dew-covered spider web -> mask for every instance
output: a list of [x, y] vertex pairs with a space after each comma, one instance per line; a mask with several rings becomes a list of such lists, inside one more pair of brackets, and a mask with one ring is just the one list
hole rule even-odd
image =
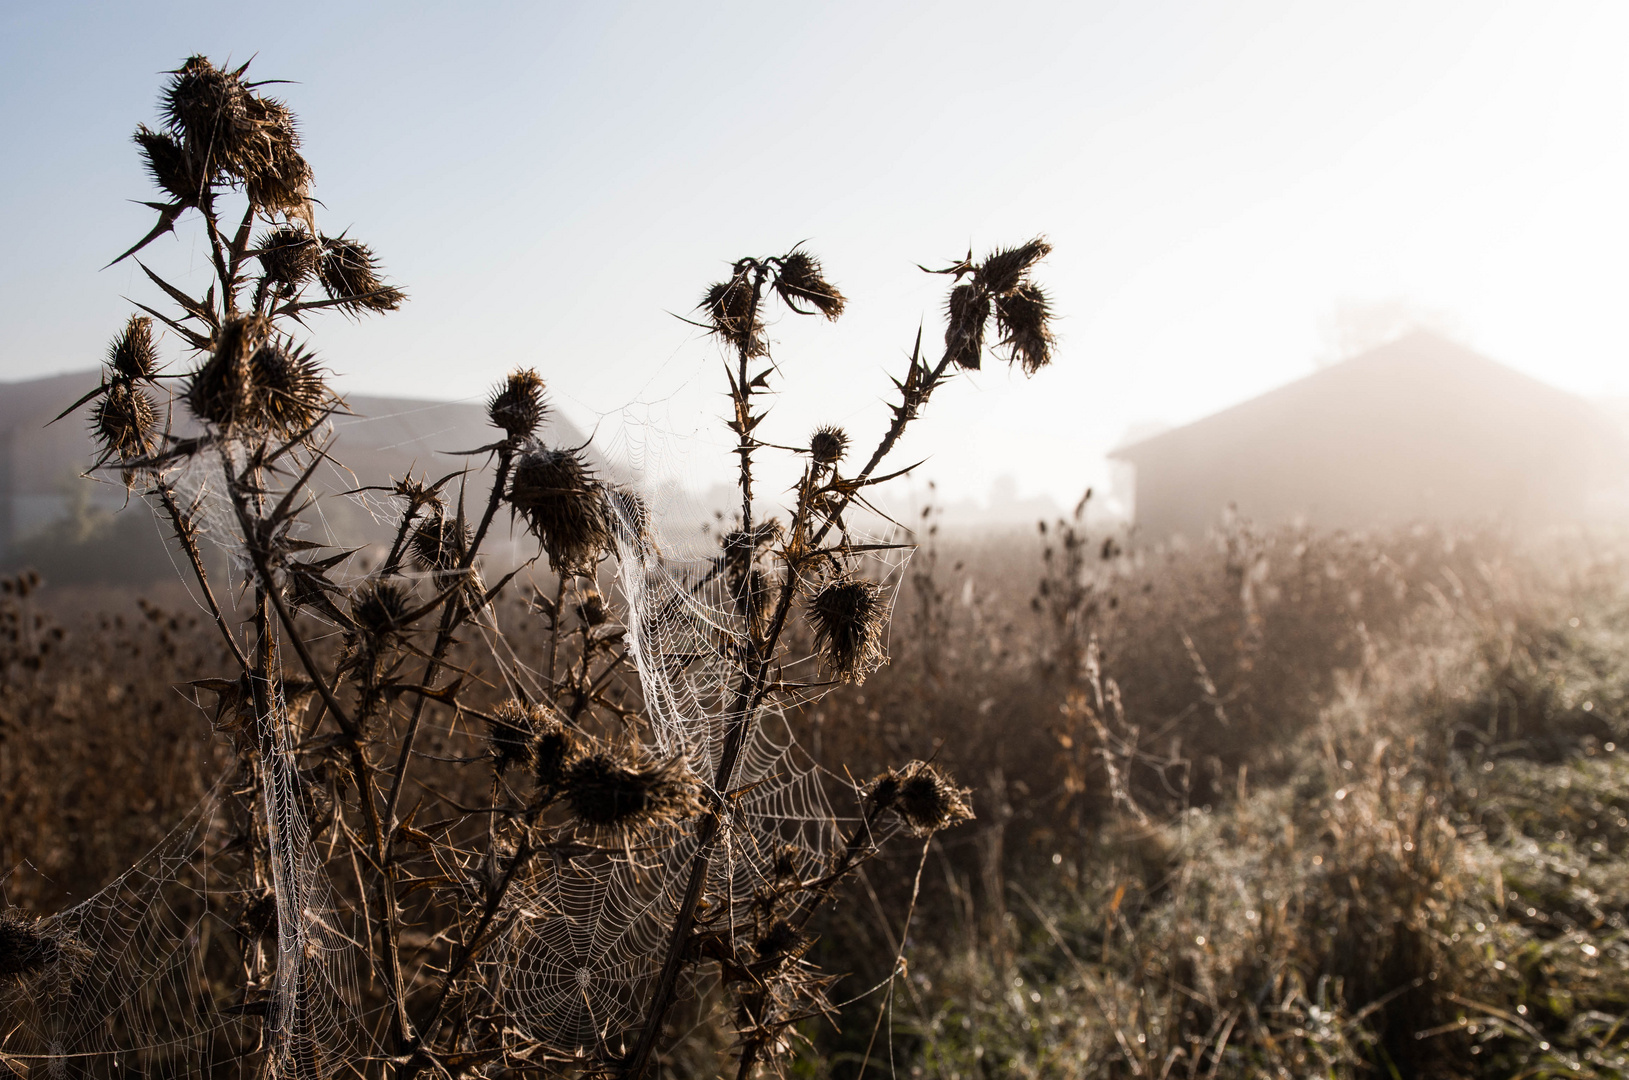
[[[294, 733], [304, 702], [273, 697], [247, 719], [260, 763], [250, 802], [234, 802], [225, 786], [146, 858], [87, 902], [31, 925], [49, 955], [21, 978], [0, 981], [0, 1067], [30, 1077], [268, 1075], [307, 1078], [374, 1072], [388, 1061], [382, 1017], [365, 1011], [358, 977], [370, 967], [367, 916], [332, 887], [337, 868], [329, 842], [313, 842], [312, 821], [323, 813], [323, 786], [298, 768]], [[814, 698], [832, 679], [816, 658], [793, 651], [769, 675], [783, 691], [752, 718], [731, 776], [717, 777], [722, 746], [739, 717], [730, 711], [746, 676], [743, 617], [737, 611], [719, 540], [730, 522], [703, 529], [710, 515], [683, 481], [684, 447], [653, 428], [628, 423], [597, 460], [616, 522], [615, 552], [601, 574], [639, 684], [645, 723], [632, 730], [651, 757], [685, 759], [723, 813], [710, 863], [702, 927], [727, 943], [762, 931], [762, 897], [786, 880], [814, 880], [829, 870], [855, 819], [827, 796], [851, 785], [810, 758], [784, 705]], [[697, 849], [695, 821], [574, 854], [538, 853], [513, 880], [489, 941], [459, 993], [479, 995], [506, 1045], [546, 1048], [549, 1056], [605, 1058], [625, 1051], [638, 1031]], [[227, 549], [240, 580], [246, 569], [220, 457], [204, 453], [169, 475], [179, 504], [192, 509], [205, 538]], [[544, 700], [549, 678], [522, 659], [513, 642], [542, 631], [493, 604], [472, 620], [473, 630], [513, 684]], [[875, 546], [845, 570], [885, 584], [891, 594], [906, 554], [875, 526], [833, 530], [827, 540]], [[266, 892], [247, 887], [232, 814], [252, 813], [267, 863], [254, 869]], [[306, 538], [341, 546], [318, 506], [306, 514]], [[369, 515], [388, 521], [394, 510], [386, 495], [352, 496]], [[448, 734], [469, 726], [443, 711], [431, 722]]]

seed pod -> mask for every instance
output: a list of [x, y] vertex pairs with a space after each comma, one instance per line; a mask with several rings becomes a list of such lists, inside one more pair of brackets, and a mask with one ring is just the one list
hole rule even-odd
[[568, 770], [577, 755], [577, 739], [575, 731], [545, 709], [538, 708], [533, 710], [533, 770], [538, 784], [540, 800], [547, 802], [556, 797]]
[[589, 573], [612, 547], [611, 518], [605, 493], [576, 452], [564, 449], [534, 451], [521, 457], [515, 467], [508, 498], [514, 509], [522, 514], [548, 554], [551, 563], [558, 572]]
[[490, 421], [516, 440], [531, 436], [541, 422], [547, 410], [544, 393], [546, 385], [533, 368], [516, 369], [494, 392], [488, 403], [487, 411]]
[[500, 776], [511, 766], [531, 767], [534, 763], [536, 735], [533, 726], [534, 710], [516, 699], [508, 699], [498, 705], [488, 726], [487, 738], [493, 758], [494, 770]]
[[440, 513], [436, 518], [423, 521], [415, 530], [409, 543], [411, 553], [421, 569], [428, 571], [448, 571], [460, 566], [468, 552], [471, 535], [467, 521], [461, 525], [457, 518]]
[[564, 798], [578, 821], [590, 827], [629, 837], [651, 828], [688, 818], [701, 809], [699, 783], [679, 756], [662, 762], [643, 761], [601, 750], [582, 758], [566, 769], [563, 779]]
[[812, 255], [797, 249], [782, 259], [773, 286], [788, 306], [804, 314], [797, 301], [808, 302], [829, 320], [836, 320], [845, 308], [846, 298], [823, 277], [820, 263]]
[[990, 255], [974, 272], [974, 283], [991, 295], [999, 297], [1010, 293], [1022, 283], [1024, 276], [1032, 266], [1051, 252], [1051, 246], [1042, 238], [1038, 237], [1026, 243], [1013, 248], [999, 249]]
[[131, 316], [124, 329], [109, 346], [107, 364], [118, 378], [127, 381], [148, 380], [157, 373], [158, 363], [152, 333], [152, 319], [147, 316]]
[[294, 225], [284, 225], [273, 229], [261, 238], [259, 248], [254, 254], [260, 262], [264, 274], [269, 280], [289, 288], [294, 288], [304, 283], [316, 272], [320, 253], [318, 242], [305, 228]]
[[215, 174], [204, 168], [202, 160], [190, 153], [180, 140], [171, 134], [153, 131], [141, 124], [133, 137], [140, 149], [152, 180], [166, 195], [184, 207], [197, 206], [215, 178]]
[[826, 665], [844, 682], [859, 684], [885, 661], [880, 639], [887, 615], [882, 587], [868, 580], [842, 578], [825, 585], [806, 604], [806, 614], [814, 634], [814, 642]]
[[1050, 305], [1044, 291], [1037, 285], [1026, 281], [1009, 293], [996, 299], [995, 312], [1002, 343], [1010, 349], [1010, 361], [1021, 364], [1026, 375], [1033, 375], [1050, 362], [1054, 340], [1050, 327]]
[[901, 768], [884, 773], [873, 781], [867, 794], [867, 802], [878, 810], [892, 810], [915, 836], [924, 836], [972, 819], [974, 815], [967, 801], [970, 791], [956, 786], [929, 763], [914, 761]]
[[259, 315], [228, 319], [216, 333], [209, 358], [190, 378], [184, 397], [188, 408], [199, 421], [224, 429], [232, 427], [239, 416], [252, 409], [250, 399], [252, 388], [249, 367], [249, 359], [271, 334], [271, 321]]
[[362, 638], [362, 644], [370, 653], [377, 655], [386, 651], [398, 641], [408, 628], [408, 618], [413, 612], [413, 597], [407, 588], [395, 581], [385, 580], [370, 582], [362, 586], [352, 598], [350, 615]]
[[977, 370], [980, 366], [984, 343], [985, 325], [991, 312], [991, 302], [988, 293], [975, 284], [960, 284], [952, 290], [947, 304], [946, 357], [964, 369]]
[[809, 453], [816, 463], [827, 466], [833, 465], [840, 461], [846, 452], [850, 441], [845, 431], [837, 426], [827, 425], [819, 428], [811, 435]]
[[248, 407], [241, 418], [249, 426], [270, 431], [285, 437], [304, 431], [317, 421], [330, 401], [330, 395], [315, 357], [289, 338], [267, 340], [251, 356], [249, 366], [251, 392], [247, 400]]
[[69, 939], [33, 920], [13, 911], [0, 912], [0, 985], [36, 974], [77, 953]]
[[397, 310], [406, 297], [400, 288], [385, 285], [380, 281], [378, 261], [371, 249], [361, 243], [343, 238], [322, 238], [323, 250], [319, 264], [319, 277], [323, 288], [331, 300], [340, 301], [338, 307], [350, 314], [357, 314], [365, 310], [380, 311]]
[[250, 93], [240, 80], [241, 71], [231, 72], [216, 68], [206, 57], [192, 56], [175, 72], [161, 99], [161, 107], [170, 130], [180, 137], [187, 150], [210, 170], [234, 166], [240, 159], [253, 126], [249, 114]]
[[730, 344], [750, 356], [762, 355], [763, 350], [757, 304], [755, 300], [752, 279], [745, 268], [735, 273], [728, 282], [717, 283], [710, 287], [699, 306], [711, 322], [713, 331]]
[[245, 111], [252, 129], [238, 158], [230, 166], [243, 181], [245, 193], [253, 207], [262, 211], [307, 212], [313, 171], [298, 151], [299, 139], [292, 112], [282, 103], [272, 99], [250, 95]]
[[122, 462], [152, 454], [157, 444], [156, 433], [159, 418], [157, 406], [149, 395], [123, 381], [115, 381], [108, 386], [92, 412], [92, 430], [106, 457], [116, 457]]

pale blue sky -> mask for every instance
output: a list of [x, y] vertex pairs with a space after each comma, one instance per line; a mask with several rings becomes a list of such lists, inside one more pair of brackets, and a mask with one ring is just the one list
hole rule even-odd
[[[734, 256], [776, 253], [805, 238], [853, 303], [840, 324], [785, 318], [774, 328], [787, 383], [768, 437], [794, 443], [817, 421], [845, 421], [862, 437], [883, 422], [886, 387], [922, 317], [937, 341], [941, 284], [913, 267], [1045, 231], [1058, 250], [1042, 274], [1061, 314], [1058, 365], [1030, 382], [993, 369], [945, 392], [910, 448], [951, 495], [983, 493], [1001, 473], [1067, 502], [1102, 473], [1101, 454], [1136, 420], [1188, 421], [1304, 373], [1323, 347], [1319, 323], [1338, 301], [1402, 296], [1445, 313], [1476, 348], [1582, 394], [1627, 390], [1629, 251], [1629, 5], [1600, 3], [1235, 2], [544, 4], [27, 4], [0, 7], [0, 193], [8, 238], [0, 248], [0, 380], [92, 366], [146, 284], [134, 266], [98, 269], [148, 228], [148, 190], [128, 134], [154, 117], [161, 72], [193, 52], [254, 61], [301, 116], [325, 229], [369, 240], [413, 299], [399, 314], [358, 323], [317, 321], [312, 340], [347, 389], [418, 396], [473, 397], [514, 363], [537, 365], [568, 412], [611, 439], [657, 425], [689, 471], [706, 475], [718, 413], [716, 349], [667, 313], [685, 311]], [[196, 231], [151, 248], [155, 268], [202, 281]]]

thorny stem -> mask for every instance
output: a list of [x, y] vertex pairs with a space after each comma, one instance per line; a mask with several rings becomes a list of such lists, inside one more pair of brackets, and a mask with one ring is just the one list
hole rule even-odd
[[[647, 1069], [666, 1016], [674, 1000], [710, 864], [713, 847], [723, 826], [719, 807], [715, 806], [698, 828], [697, 845], [685, 891], [669, 937], [664, 963], [652, 996], [640, 1038], [623, 1071], [624, 1080], [639, 1080]], [[762, 643], [754, 642], [755, 660], [741, 681], [727, 713], [728, 726], [713, 787], [715, 792], [727, 791], [741, 748], [767, 692], [769, 668], [785, 626], [796, 589], [796, 565], [788, 565], [794, 579], [783, 584], [772, 623]], [[926, 377], [922, 376], [920, 331], [911, 362], [912, 366], [889, 427], [860, 474], [850, 483], [857, 493], [892, 449], [943, 377], [952, 361], [948, 354]], [[845, 494], [836, 510], [812, 537], [808, 546], [813, 552], [855, 496]], [[742, 486], [750, 483], [750, 451], [747, 434], [742, 434]], [[807, 513], [807, 497], [800, 493], [799, 519]], [[744, 355], [741, 394], [747, 394]], [[750, 511], [750, 492], [744, 492], [744, 508]], [[737, 417], [744, 412], [737, 398]]]
[[172, 524], [177, 541], [186, 554], [215, 623], [241, 670], [248, 673], [250, 665], [227, 622], [209, 582], [196, 541], [196, 529], [191, 517], [180, 508], [169, 485], [161, 482], [155, 486], [162, 504]]

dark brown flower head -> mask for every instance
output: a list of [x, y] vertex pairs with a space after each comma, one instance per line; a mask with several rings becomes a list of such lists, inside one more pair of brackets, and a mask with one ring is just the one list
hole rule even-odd
[[241, 81], [241, 71], [231, 72], [217, 68], [204, 56], [192, 56], [174, 73], [161, 98], [161, 109], [172, 132], [179, 136], [190, 153], [216, 167], [236, 164], [253, 126], [249, 114], [251, 94]]
[[985, 326], [991, 312], [990, 295], [976, 284], [965, 283], [953, 287], [947, 304], [946, 357], [964, 369], [978, 370], [984, 345]]
[[305, 228], [295, 225], [284, 225], [273, 229], [261, 238], [258, 250], [254, 252], [266, 277], [273, 282], [289, 288], [295, 288], [310, 279], [317, 270], [320, 250], [317, 240]]
[[544, 382], [534, 369], [516, 369], [494, 392], [488, 403], [488, 416], [493, 424], [503, 430], [514, 439], [526, 438], [534, 433], [547, 412]]
[[806, 603], [806, 614], [814, 634], [814, 642], [826, 665], [841, 681], [858, 684], [885, 661], [880, 638], [888, 616], [882, 586], [864, 579], [838, 579], [825, 585]]
[[701, 809], [700, 784], [680, 757], [658, 762], [622, 756], [603, 750], [587, 755], [566, 768], [562, 781], [565, 799], [577, 820], [594, 829], [623, 836], [636, 835], [657, 826], [688, 818]]
[[1011, 362], [1021, 364], [1026, 375], [1033, 375], [1050, 362], [1054, 341], [1050, 326], [1050, 307], [1048, 299], [1040, 286], [1026, 281], [1009, 293], [997, 298], [995, 304], [997, 325], [1000, 330], [1002, 344], [1009, 348]]
[[488, 726], [487, 739], [493, 759], [494, 769], [500, 776], [511, 766], [533, 767], [536, 736], [533, 723], [534, 708], [514, 699], [508, 699], [498, 705]]
[[250, 95], [246, 111], [251, 129], [231, 168], [243, 181], [245, 193], [253, 207], [264, 212], [278, 211], [308, 215], [313, 171], [298, 150], [299, 139], [293, 113], [282, 103], [273, 99]]
[[66, 961], [72, 961], [84, 953], [83, 949], [59, 931], [11, 910], [0, 912], [0, 986], [39, 973]]
[[158, 409], [152, 398], [146, 393], [123, 381], [115, 381], [108, 386], [92, 412], [92, 431], [106, 457], [126, 461], [150, 455], [157, 446]]
[[149, 173], [155, 184], [174, 201], [185, 207], [198, 206], [203, 195], [218, 175], [205, 169], [202, 159], [190, 153], [179, 139], [169, 133], [155, 132], [143, 125], [138, 127], [134, 138], [140, 149]]
[[773, 922], [760, 938], [754, 942], [754, 950], [762, 960], [769, 961], [799, 957], [808, 947], [810, 942], [786, 920], [780, 919]]
[[251, 426], [287, 437], [304, 431], [319, 419], [332, 400], [320, 366], [312, 354], [289, 338], [273, 338], [261, 344], [251, 356], [249, 366], [251, 386], [250, 408], [242, 418]]
[[924, 836], [972, 819], [974, 815], [967, 801], [970, 791], [955, 786], [953, 782], [928, 763], [913, 761], [902, 768], [885, 773], [872, 782], [866, 799], [879, 810], [892, 810], [915, 836]]
[[823, 278], [820, 262], [805, 251], [795, 250], [782, 259], [773, 285], [784, 302], [794, 310], [806, 314], [810, 314], [798, 305], [805, 301], [830, 320], [836, 320], [843, 312], [846, 300], [838, 290]]
[[728, 282], [717, 283], [710, 287], [699, 306], [710, 322], [713, 332], [736, 348], [752, 356], [761, 355], [764, 347], [760, 333], [761, 324], [751, 276], [745, 268], [736, 272]]
[[610, 611], [605, 603], [602, 595], [595, 589], [589, 589], [577, 606], [577, 615], [585, 626], [596, 627], [604, 624], [610, 620]]
[[109, 346], [107, 364], [117, 378], [127, 381], [149, 380], [157, 373], [158, 363], [152, 332], [152, 319], [147, 316], [131, 316], [124, 329]]
[[415, 530], [409, 543], [411, 553], [420, 568], [427, 571], [449, 571], [460, 567], [469, 550], [471, 533], [467, 522], [460, 523], [456, 517], [440, 514], [435, 518], [422, 521]]
[[830, 425], [819, 427], [811, 436], [809, 451], [813, 460], [819, 464], [828, 466], [833, 465], [840, 461], [846, 453], [850, 441], [848, 436], [842, 428]]
[[250, 359], [271, 334], [271, 320], [258, 316], [246, 316], [227, 320], [215, 335], [209, 358], [190, 378], [185, 395], [187, 407], [199, 421], [221, 428], [232, 427], [239, 416], [253, 411]]
[[999, 249], [987, 257], [974, 273], [974, 283], [995, 297], [1002, 297], [1020, 286], [1025, 275], [1035, 263], [1051, 252], [1051, 246], [1042, 238], [1038, 237], [1014, 248]]
[[546, 709], [535, 708], [531, 717], [533, 736], [533, 771], [538, 783], [540, 797], [546, 801], [551, 800], [557, 795], [568, 769], [577, 757], [578, 743], [576, 732]]
[[362, 636], [364, 645], [377, 654], [395, 643], [408, 628], [408, 620], [414, 610], [414, 597], [404, 585], [396, 581], [385, 580], [371, 582], [362, 586], [352, 598], [350, 616]]
[[384, 285], [380, 278], [377, 258], [365, 244], [343, 238], [322, 238], [323, 250], [319, 264], [319, 277], [323, 288], [331, 300], [341, 301], [338, 306], [349, 314], [358, 314], [364, 311], [395, 311], [405, 299], [405, 294], [397, 287]]
[[555, 570], [562, 572], [590, 572], [612, 547], [611, 515], [604, 490], [575, 451], [564, 449], [544, 449], [523, 455], [516, 464], [508, 495], [512, 507], [526, 518], [528, 525], [541, 542]]

